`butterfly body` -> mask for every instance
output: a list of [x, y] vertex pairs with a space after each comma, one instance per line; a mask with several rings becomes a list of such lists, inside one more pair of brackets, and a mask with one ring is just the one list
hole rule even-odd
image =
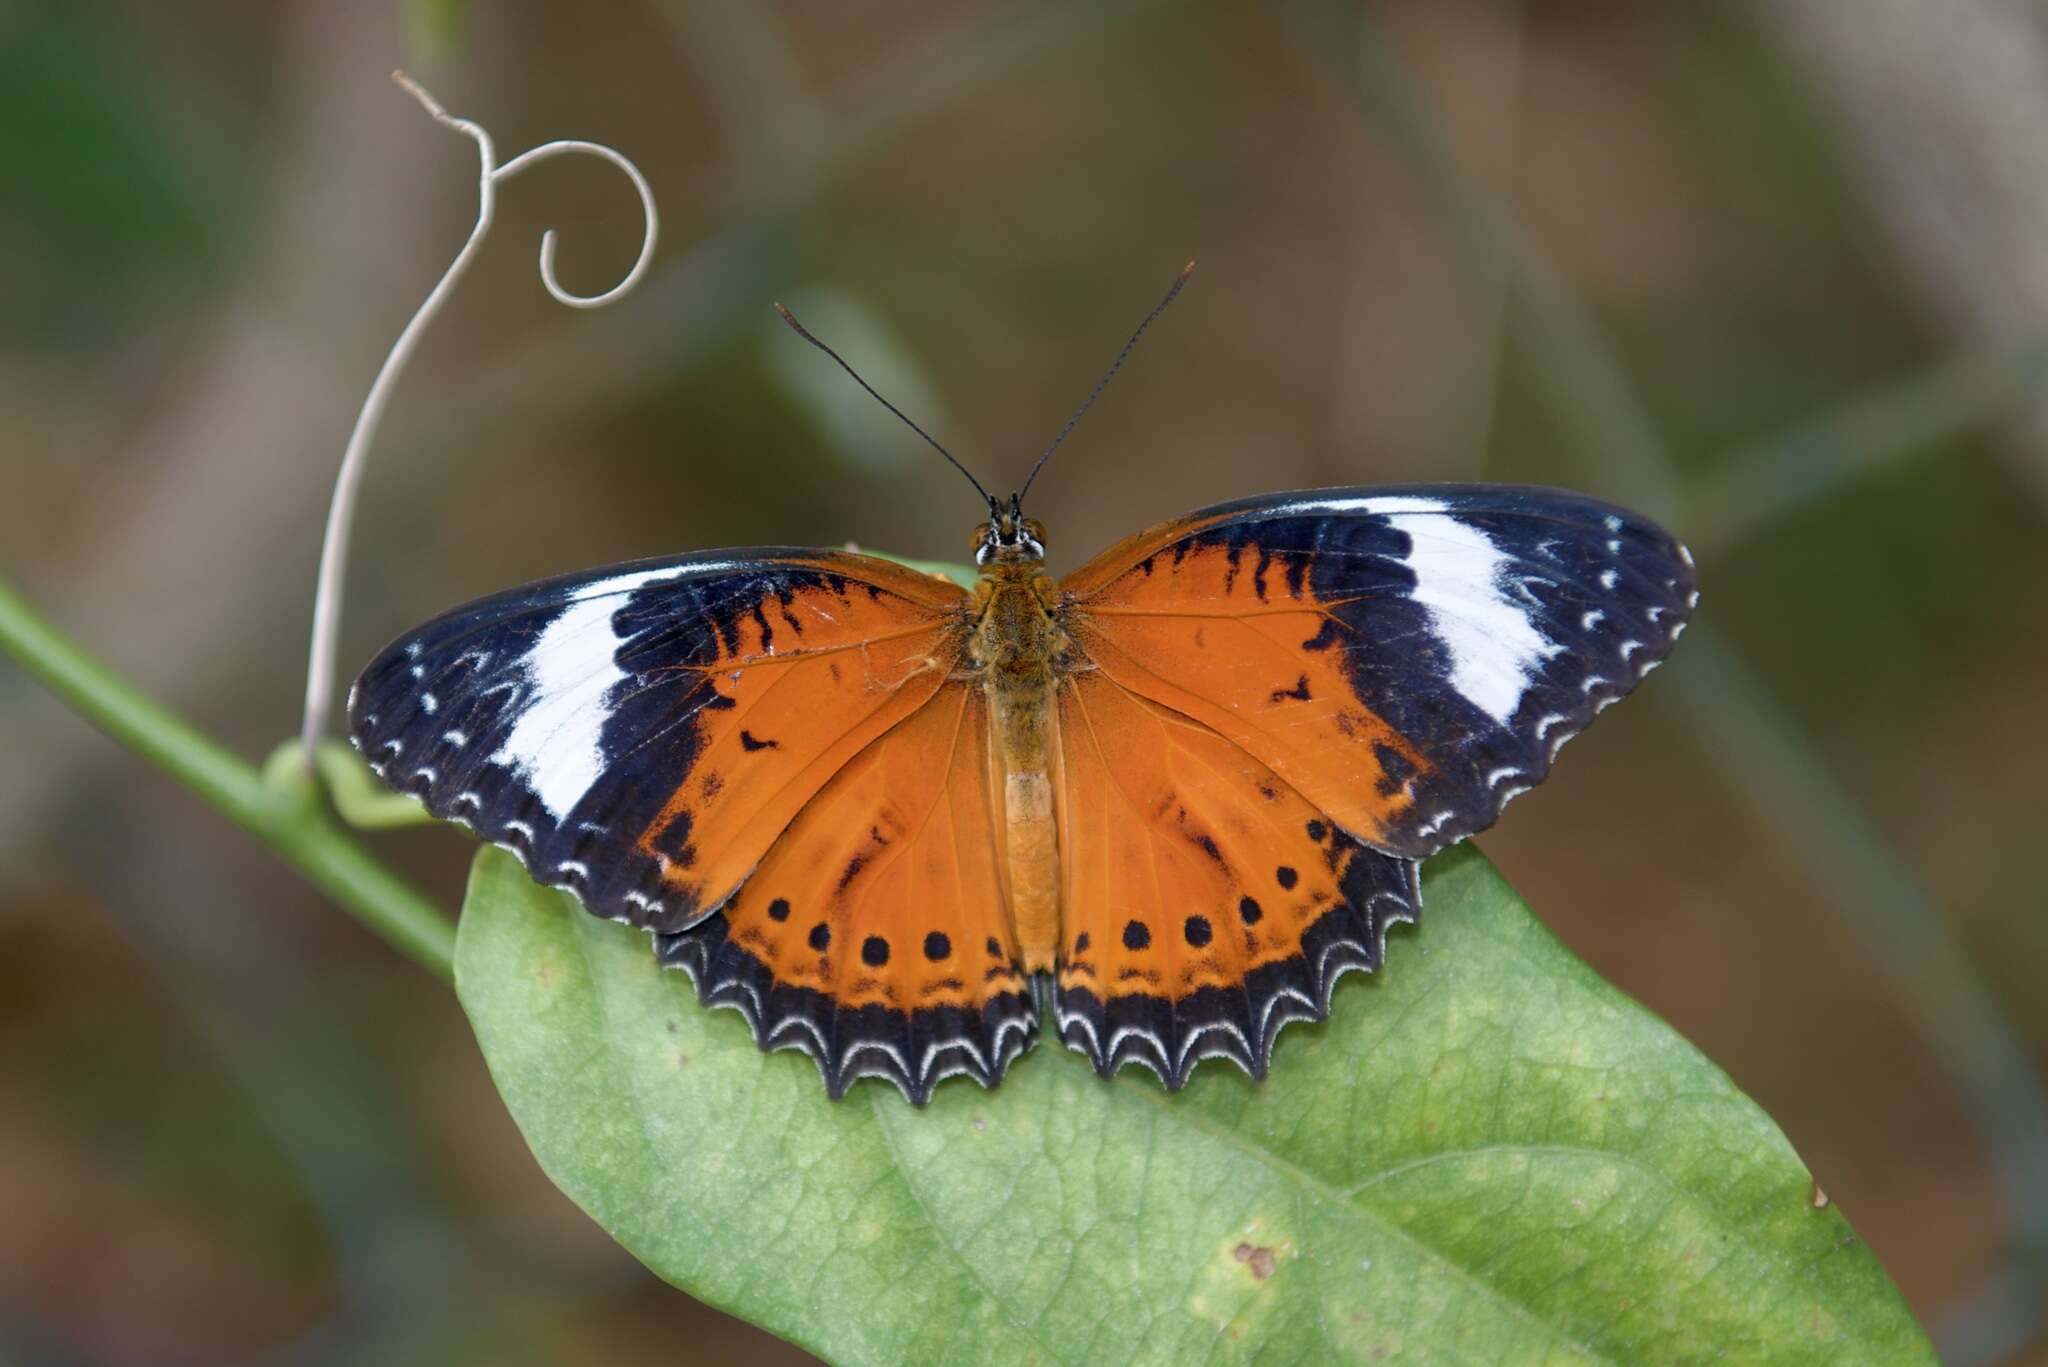
[[1027, 974], [1053, 969], [1060, 932], [1059, 867], [1053, 772], [1057, 750], [1056, 696], [1062, 675], [1073, 663], [1072, 644], [1060, 622], [1058, 589], [1042, 567], [1042, 531], [985, 557], [973, 601], [976, 619], [969, 657], [990, 709], [995, 772], [1000, 778], [1007, 900], [1022, 965]]
[[366, 669], [350, 701], [352, 736], [386, 780], [516, 852], [539, 881], [572, 889], [591, 911], [649, 929], [661, 961], [687, 969], [705, 1002], [745, 1013], [761, 1046], [810, 1053], [834, 1096], [863, 1074], [886, 1076], [918, 1102], [954, 1072], [992, 1085], [1048, 1020], [1106, 1076], [1135, 1061], [1178, 1088], [1202, 1057], [1225, 1056], [1263, 1077], [1282, 1025], [1325, 1015], [1339, 975], [1381, 964], [1388, 927], [1419, 915], [1418, 859], [1491, 824], [1508, 800], [1543, 777], [1560, 747], [1668, 653], [1697, 597], [1689, 555], [1656, 525], [1610, 505], [1553, 489], [1444, 485], [1281, 493], [1221, 505], [1142, 531], [1058, 580], [1044, 572], [1044, 528], [1000, 506], [977, 533], [975, 590], [857, 553], [762, 548], [679, 557], [554, 579], [458, 609], [397, 641]]

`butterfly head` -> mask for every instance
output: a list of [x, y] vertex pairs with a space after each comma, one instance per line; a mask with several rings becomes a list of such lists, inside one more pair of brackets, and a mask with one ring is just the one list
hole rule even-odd
[[984, 566], [993, 563], [1037, 562], [1043, 559], [1045, 530], [1039, 521], [1022, 516], [1019, 495], [1013, 494], [1006, 504], [990, 496], [988, 520], [977, 525], [974, 533], [975, 563]]

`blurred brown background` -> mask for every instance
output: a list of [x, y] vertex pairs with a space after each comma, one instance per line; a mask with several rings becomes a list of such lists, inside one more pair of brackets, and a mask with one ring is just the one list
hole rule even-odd
[[[615, 169], [570, 157], [506, 186], [495, 236], [401, 385], [367, 479], [342, 658], [350, 670], [391, 634], [463, 598], [557, 570], [692, 547], [841, 541], [957, 559], [978, 509], [960, 480], [776, 322], [769, 301], [786, 300], [996, 486], [1014, 483], [1184, 259], [1201, 270], [1033, 495], [1068, 567], [1135, 526], [1209, 501], [1298, 484], [1482, 477], [1567, 484], [1644, 508], [1693, 540], [1707, 587], [1700, 624], [1639, 700], [1611, 714], [1483, 844], [1542, 916], [1597, 969], [1682, 1029], [1774, 1114], [1957, 1363], [2047, 1361], [2038, 1314], [2048, 1240], [2041, 774], [2048, 769], [2048, 578], [2048, 17], [2020, 0], [1298, 4], [645, 3], [566, 7], [300, 3], [0, 4], [0, 570], [87, 646], [253, 759], [295, 729], [320, 518], [350, 421], [385, 349], [469, 228], [476, 158], [385, 79], [402, 64], [512, 153], [557, 136], [612, 142], [648, 172], [665, 216], [659, 259], [643, 289], [601, 313], [558, 308], [533, 275], [539, 229], [559, 226], [566, 284], [602, 290], [632, 261], [639, 220]], [[654, 1282], [547, 1185], [497, 1102], [453, 999], [167, 779], [120, 752], [0, 662], [0, 1348], [52, 1361], [713, 1361], [796, 1356]], [[452, 907], [465, 841], [439, 829], [374, 842]]]

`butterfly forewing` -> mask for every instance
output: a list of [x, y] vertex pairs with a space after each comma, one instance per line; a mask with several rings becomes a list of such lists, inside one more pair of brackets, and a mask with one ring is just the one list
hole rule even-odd
[[1697, 598], [1690, 555], [1660, 527], [1609, 504], [1552, 489], [1478, 485], [1310, 491], [1225, 504], [1134, 536], [1065, 579], [1069, 630], [1093, 664], [1123, 686], [1210, 727], [1247, 751], [1353, 836], [1393, 853], [1417, 859], [1490, 825], [1510, 797], [1541, 780], [1560, 747], [1667, 655]]
[[537, 881], [572, 888], [595, 913], [664, 931], [692, 925], [727, 899], [806, 802], [856, 753], [932, 696], [953, 670], [964, 640], [964, 593], [957, 586], [871, 557], [817, 551], [753, 550], [645, 562], [547, 581], [459, 608], [392, 644], [365, 670], [350, 698], [351, 737], [386, 781], [519, 854]]

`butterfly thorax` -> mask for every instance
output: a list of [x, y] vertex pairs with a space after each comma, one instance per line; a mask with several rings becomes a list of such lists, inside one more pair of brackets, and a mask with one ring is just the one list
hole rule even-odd
[[1001, 777], [1010, 908], [1025, 971], [1052, 970], [1059, 936], [1059, 862], [1054, 810], [1052, 760], [1057, 748], [1054, 700], [1059, 675], [1067, 668], [1072, 647], [1057, 617], [1058, 591], [1035, 559], [1000, 557], [985, 562], [975, 598], [976, 624], [969, 650], [991, 712], [992, 771]]

